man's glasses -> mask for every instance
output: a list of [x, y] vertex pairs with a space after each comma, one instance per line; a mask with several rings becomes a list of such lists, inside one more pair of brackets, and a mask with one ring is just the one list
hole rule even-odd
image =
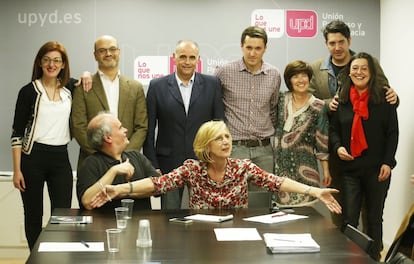
[[52, 63], [57, 66], [61, 65], [63, 62], [61, 58], [50, 58], [46, 56], [45, 56], [41, 58], [41, 63], [45, 65], [47, 65], [51, 63]]
[[112, 47], [108, 48], [100, 48], [94, 51], [96, 52], [100, 55], [106, 55], [109, 51], [112, 54], [117, 52], [120, 49], [117, 47]]

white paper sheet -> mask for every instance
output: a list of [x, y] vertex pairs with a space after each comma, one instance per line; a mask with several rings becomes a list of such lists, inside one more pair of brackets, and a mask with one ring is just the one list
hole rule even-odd
[[197, 221], [216, 222], [222, 222], [227, 221], [233, 219], [233, 215], [232, 214], [224, 216], [214, 215], [199, 214], [195, 214], [193, 215], [187, 216], [184, 218]]
[[274, 223], [278, 223], [287, 221], [291, 221], [299, 219], [308, 218], [308, 216], [298, 215], [294, 214], [290, 214], [283, 212], [279, 212], [275, 213], [263, 215], [262, 215], [246, 218], [242, 220], [248, 221], [264, 223], [270, 223], [268, 224]]
[[256, 228], [215, 228], [214, 230], [216, 237], [217, 241], [247, 241], [258, 240], [262, 240], [262, 239], [258, 232]]
[[89, 247], [85, 246], [85, 244], [80, 242], [41, 242], [39, 246], [39, 252], [99, 252], [104, 251], [104, 242], [86, 242]]

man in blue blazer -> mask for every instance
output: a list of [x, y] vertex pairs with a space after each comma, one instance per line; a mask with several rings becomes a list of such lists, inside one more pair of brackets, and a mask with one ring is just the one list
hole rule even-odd
[[[148, 129], [147, 137], [143, 149], [144, 153], [160, 173], [167, 173], [181, 165], [188, 158], [196, 159], [193, 149], [193, 141], [198, 128], [205, 122], [214, 119], [224, 119], [224, 115], [220, 82], [216, 77], [195, 72], [200, 57], [198, 44], [190, 40], [182, 40], [177, 43], [176, 49], [173, 55], [176, 65], [175, 73], [153, 80], [149, 84], [147, 95]], [[183, 189], [177, 189], [161, 196], [161, 209], [177, 209], [181, 207]], [[155, 128], [158, 124], [157, 133]]]

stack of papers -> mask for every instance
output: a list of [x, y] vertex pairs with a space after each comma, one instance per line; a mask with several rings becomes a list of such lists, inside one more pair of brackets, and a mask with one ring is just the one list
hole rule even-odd
[[303, 253], [316, 252], [320, 252], [320, 247], [312, 237], [310, 233], [298, 234], [288, 234], [268, 233], [263, 234], [266, 246], [273, 253]]
[[193, 215], [187, 216], [184, 218], [197, 221], [216, 222], [222, 222], [227, 221], [233, 219], [233, 215], [232, 214], [224, 216], [214, 215], [199, 214], [195, 214]]
[[50, 221], [51, 224], [86, 224], [93, 223], [93, 217], [91, 216], [51, 216]]

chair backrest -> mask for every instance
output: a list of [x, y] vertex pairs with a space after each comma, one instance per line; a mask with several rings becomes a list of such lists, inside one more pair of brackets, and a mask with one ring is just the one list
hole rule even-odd
[[248, 207], [251, 208], [264, 208], [268, 209], [271, 208], [271, 194], [270, 192], [262, 191], [249, 191], [248, 194]]
[[401, 252], [397, 252], [390, 260], [385, 262], [385, 263], [390, 264], [414, 264], [414, 260], [411, 259], [406, 256], [402, 253]]
[[395, 238], [390, 247], [386, 255], [385, 260], [387, 262], [391, 260], [398, 252], [400, 252], [414, 260], [414, 245], [413, 247], [414, 239], [414, 202], [411, 207], [403, 219], [399, 228], [397, 231]]
[[344, 234], [366, 252], [369, 253], [369, 251], [374, 240], [353, 226], [349, 224], [347, 224], [344, 230]]

